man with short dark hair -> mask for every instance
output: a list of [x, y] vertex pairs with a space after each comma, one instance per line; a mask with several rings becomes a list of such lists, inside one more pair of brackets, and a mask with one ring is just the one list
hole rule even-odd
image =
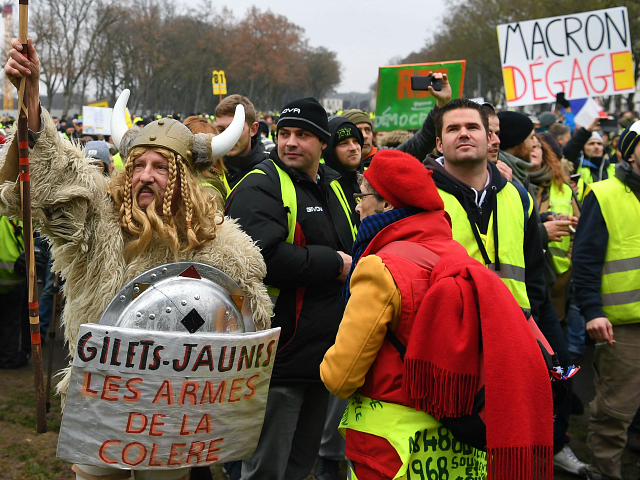
[[444, 201], [446, 210], [452, 218], [454, 238], [464, 246], [472, 257], [482, 262], [497, 273], [504, 281], [522, 308], [531, 310], [536, 319], [540, 305], [544, 302], [544, 282], [543, 275], [544, 261], [537, 220], [533, 214], [533, 200], [524, 188], [506, 180], [495, 165], [487, 160], [489, 137], [488, 117], [485, 110], [477, 103], [466, 99], [458, 99], [450, 102], [437, 112], [435, 119], [438, 150], [444, 154], [440, 158], [430, 155], [424, 161], [425, 166], [434, 172], [433, 178]]
[[281, 112], [277, 127], [278, 146], [271, 151], [270, 158], [260, 164], [238, 184], [227, 200], [227, 215], [235, 219], [260, 247], [267, 266], [266, 282], [275, 305], [272, 325], [282, 328], [267, 404], [264, 424], [256, 452], [252, 458], [242, 461], [242, 479], [303, 479], [309, 474], [316, 459], [325, 421], [329, 394], [319, 378], [319, 366], [326, 351], [333, 342], [344, 310], [337, 306], [341, 288], [351, 264], [351, 250], [356, 233], [354, 219], [335, 171], [319, 162], [330, 138], [326, 111], [313, 97], [291, 101]]
[[226, 130], [233, 120], [236, 106], [240, 104], [244, 106], [245, 112], [245, 126], [240, 138], [234, 147], [224, 158], [224, 163], [227, 170], [225, 176], [230, 190], [250, 171], [269, 156], [263, 144], [259, 132], [259, 125], [256, 119], [255, 107], [248, 98], [240, 95], [235, 94], [224, 98], [217, 106], [215, 112], [215, 126], [219, 134]]

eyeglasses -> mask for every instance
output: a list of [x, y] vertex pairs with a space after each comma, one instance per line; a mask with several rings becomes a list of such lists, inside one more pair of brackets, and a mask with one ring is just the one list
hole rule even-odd
[[366, 196], [376, 195], [374, 194], [376, 193], [354, 193], [353, 196], [353, 198], [357, 201], [361, 199]]

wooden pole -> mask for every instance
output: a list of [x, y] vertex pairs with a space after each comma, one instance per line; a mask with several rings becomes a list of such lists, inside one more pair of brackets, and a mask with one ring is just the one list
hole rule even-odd
[[52, 376], [53, 351], [54, 347], [54, 341], [56, 334], [56, 311], [59, 288], [59, 274], [55, 273], [53, 289], [53, 297], [52, 312], [48, 335], [49, 339], [48, 360], [47, 380], [46, 389], [46, 412], [49, 413], [50, 409], [50, 396]]
[[[28, 300], [32, 354], [32, 361], [36, 396], [37, 432], [43, 433], [47, 432], [46, 415], [46, 403], [44, 387], [43, 359], [41, 345], [38, 303], [38, 291], [34, 250], [31, 207], [29, 157], [27, 91], [27, 77], [21, 77], [18, 102], [19, 113], [18, 125], [19, 172], [21, 191], [23, 223], [23, 236], [26, 250], [25, 255], [27, 272]], [[22, 52], [24, 56], [28, 57], [28, 0], [19, 0], [19, 38], [23, 48]]]

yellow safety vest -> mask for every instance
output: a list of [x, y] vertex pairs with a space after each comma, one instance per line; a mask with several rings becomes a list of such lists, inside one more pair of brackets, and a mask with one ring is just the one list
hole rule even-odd
[[[14, 272], [14, 263], [19, 256], [24, 250], [24, 240], [21, 232], [15, 232], [10, 220], [4, 216], [0, 216], [0, 293], [7, 293], [14, 289], [21, 284], [25, 282], [25, 279]], [[14, 222], [18, 227], [22, 228], [22, 222], [16, 220]]]
[[[588, 185], [594, 183], [598, 183], [594, 179], [590, 168], [585, 166], [581, 166], [583, 167], [579, 167], [576, 173], [579, 173], [585, 184]], [[608, 178], [612, 178], [615, 174], [615, 164], [612, 162], [607, 166], [606, 171]]]
[[640, 203], [634, 193], [627, 188], [624, 183], [614, 176], [604, 181], [591, 184], [588, 188], [587, 194], [591, 191], [596, 195], [609, 235], [601, 279], [601, 294], [604, 313], [613, 325], [640, 322], [640, 231], [638, 227], [640, 223]]
[[[458, 478], [479, 480], [486, 478], [486, 452], [482, 451], [458, 441], [450, 433], [437, 419], [423, 411], [418, 411], [413, 408], [371, 399], [356, 393], [352, 396], [339, 426], [340, 432], [345, 436], [347, 428], [386, 439], [397, 452], [402, 465], [393, 478], [395, 480], [447, 479], [454, 480]], [[357, 479], [352, 469], [350, 478]]]
[[211, 183], [207, 181], [202, 181], [199, 186], [206, 187], [210, 187], [214, 189], [219, 192], [225, 201], [231, 190], [225, 173], [224, 172], [221, 174], [217, 174], [219, 178], [222, 182], [225, 188], [225, 192], [220, 191], [218, 187]]
[[[527, 293], [525, 281], [524, 239], [525, 225], [525, 219], [531, 216], [533, 209], [533, 201], [527, 192], [527, 196], [529, 203], [527, 213], [524, 209], [523, 199], [516, 186], [509, 181], [506, 186], [497, 193], [497, 210], [499, 218], [498, 225], [500, 270], [495, 272], [504, 282], [515, 298], [521, 308], [530, 309], [530, 304]], [[480, 249], [477, 243], [466, 212], [456, 197], [441, 189], [437, 189], [444, 202], [445, 210], [451, 217], [453, 238], [464, 246], [470, 256], [479, 261], [485, 263]], [[491, 263], [487, 265], [491, 270], [496, 271], [493, 226], [494, 221], [492, 212], [486, 234], [480, 234], [481, 239]]]
[[[271, 160], [279, 176], [282, 199], [284, 208], [287, 212], [288, 226], [288, 234], [286, 242], [292, 244], [294, 243], [295, 229], [297, 218], [297, 197], [294, 185], [289, 175], [272, 160]], [[357, 233], [357, 228], [351, 220], [352, 212], [347, 200], [345, 193], [337, 180], [333, 180], [330, 185], [341, 205], [349, 224], [353, 240], [355, 241]], [[267, 175], [266, 172], [260, 169], [254, 169], [246, 174], [234, 187], [232, 191], [249, 175], [255, 173]], [[280, 290], [279, 288], [267, 286], [268, 294], [275, 299], [279, 296]], [[320, 162], [324, 163], [323, 158]]]
[[113, 157], [114, 169], [115, 171], [124, 170], [124, 165], [121, 157], [119, 152], [117, 152]]
[[[548, 249], [551, 254], [554, 267], [558, 275], [562, 274], [569, 270], [571, 266], [571, 261], [568, 256], [571, 243], [571, 236], [563, 236], [561, 241], [557, 241], [549, 242]], [[560, 199], [567, 200], [572, 202], [572, 188], [568, 185], [564, 184], [561, 192], [559, 188], [555, 182], [551, 182], [549, 193], [549, 200]]]

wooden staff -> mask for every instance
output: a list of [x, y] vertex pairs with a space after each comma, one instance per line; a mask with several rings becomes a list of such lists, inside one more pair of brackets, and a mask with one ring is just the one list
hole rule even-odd
[[[29, 158], [27, 91], [27, 77], [23, 76], [20, 81], [18, 100], [19, 115], [18, 120], [18, 140], [19, 174], [21, 190], [23, 225], [23, 236], [26, 250], [25, 255], [27, 273], [28, 299], [32, 353], [32, 359], [36, 398], [37, 432], [43, 433], [47, 432], [46, 417], [46, 404], [44, 386], [43, 360], [40, 333], [40, 328], [38, 304], [38, 292], [33, 238], [30, 185]], [[19, 38], [23, 48], [22, 53], [26, 58], [28, 54], [28, 0], [19, 0]]]
[[53, 295], [52, 312], [48, 335], [49, 339], [48, 362], [46, 392], [46, 412], [49, 413], [50, 409], [50, 396], [52, 376], [53, 351], [54, 347], [54, 341], [56, 334], [56, 312], [59, 288], [59, 274], [55, 273], [53, 289]]

